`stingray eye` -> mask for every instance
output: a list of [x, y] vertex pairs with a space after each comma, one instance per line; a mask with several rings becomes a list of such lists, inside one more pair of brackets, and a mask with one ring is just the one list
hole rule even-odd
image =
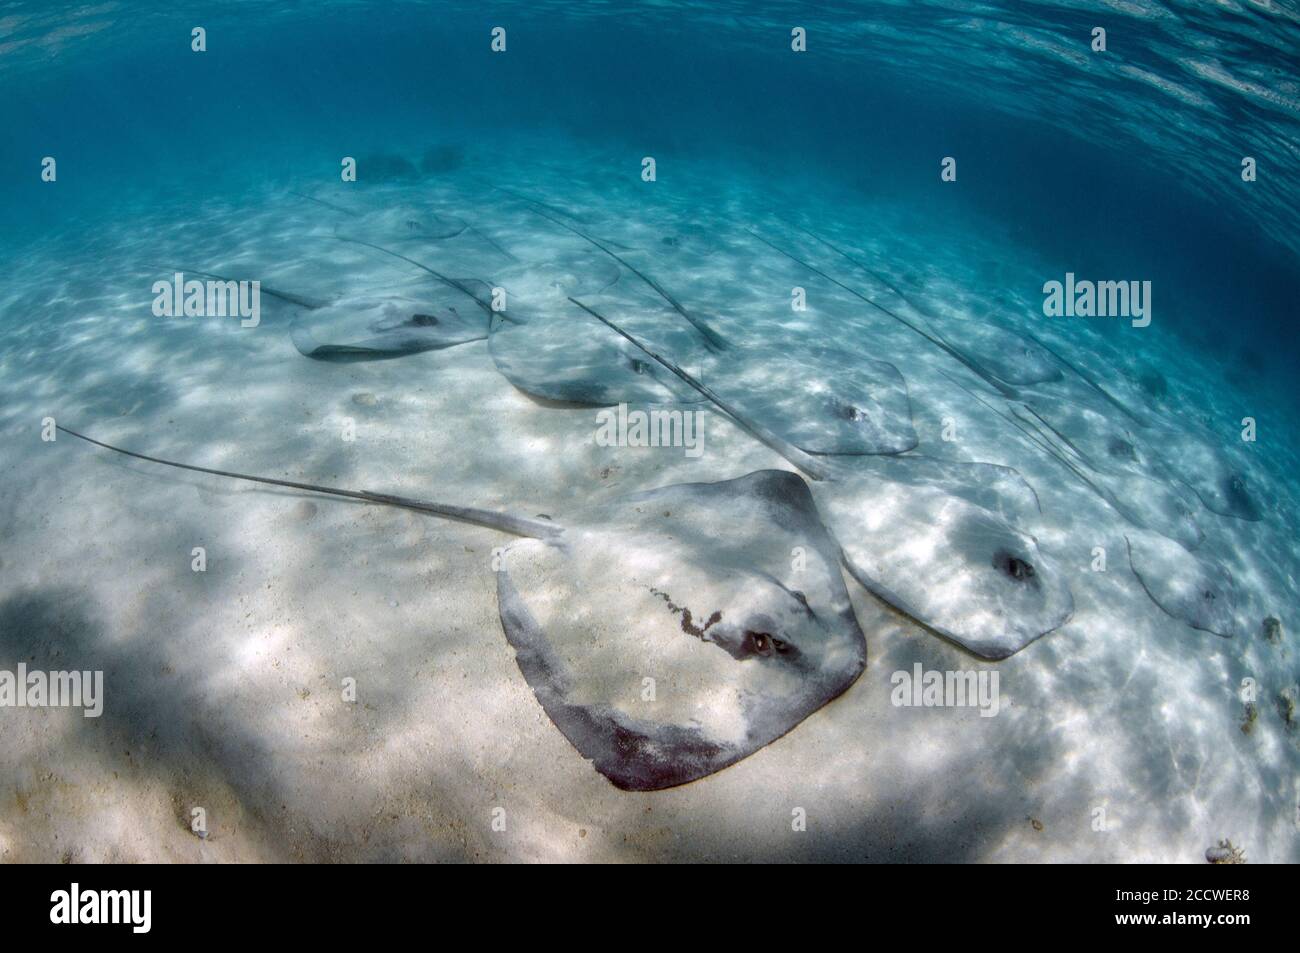
[[1215, 596], [1213, 592], [1207, 589], [1203, 594], [1205, 599], [1211, 601], [1215, 599]]
[[837, 404], [835, 409], [838, 415], [843, 419], [849, 421], [856, 421], [862, 419], [864, 415], [857, 407], [851, 404], [841, 402]]
[[1110, 443], [1108, 447], [1108, 452], [1112, 457], [1121, 458], [1132, 459], [1136, 457], [1135, 451], [1132, 444], [1119, 438], [1115, 438]]
[[994, 556], [993, 565], [1011, 578], [1022, 581], [1032, 579], [1035, 575], [1034, 567], [1030, 563], [1004, 551], [998, 553]]
[[410, 323], [416, 326], [424, 327], [433, 326], [438, 324], [438, 320], [435, 316], [426, 314], [414, 314]]
[[417, 231], [420, 229], [420, 225], [418, 221], [414, 220], [408, 220], [404, 223], [408, 229], [412, 231]]
[[1234, 477], [1231, 482], [1231, 489], [1237, 492], [1240, 492], [1244, 490], [1244, 485], [1242, 480], [1238, 477]]
[[773, 640], [769, 634], [765, 633], [749, 631], [746, 634], [754, 651], [762, 655], [768, 655], [771, 651]]
[[641, 375], [646, 373], [648, 369], [646, 364], [642, 361], [638, 359], [632, 359], [630, 362], [630, 366], [634, 373]]

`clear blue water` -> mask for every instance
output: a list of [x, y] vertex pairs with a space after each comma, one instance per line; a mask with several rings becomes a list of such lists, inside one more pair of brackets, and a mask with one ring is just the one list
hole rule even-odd
[[[867, 201], [886, 195], [910, 205], [910, 227], [932, 244], [956, 241], [954, 222], [1009, 230], [1045, 273], [1150, 278], [1157, 290], [1160, 327], [1214, 353], [1226, 379], [1250, 401], [1265, 402], [1294, 442], [1298, 406], [1290, 380], [1300, 349], [1289, 329], [1299, 291], [1300, 89], [1294, 74], [1300, 30], [1293, 4], [1027, 3], [933, 3], [812, 4], [498, 5], [489, 15], [443, 4], [216, 6], [109, 4], [93, 6], [9, 3], [0, 17], [0, 129], [0, 239], [13, 256], [35, 237], [138, 209], [159, 198], [199, 200], [267, 185], [332, 180], [340, 155], [416, 152], [436, 142], [498, 155], [538, 149], [623, 151], [634, 174], [639, 156], [710, 160], [743, 173], [760, 169], [780, 191], [836, 188]], [[48, 154], [61, 163], [58, 189], [42, 187], [37, 162]], [[940, 185], [937, 160], [949, 154], [959, 159], [959, 186]], [[1259, 180], [1246, 185], [1238, 177], [1243, 154], [1259, 159]], [[809, 30], [809, 52], [790, 53], [790, 26]], [[208, 29], [208, 52], [190, 52], [189, 29]], [[1108, 52], [1089, 51], [1090, 29], [1108, 28]], [[508, 52], [491, 54], [489, 31], [507, 27]]]

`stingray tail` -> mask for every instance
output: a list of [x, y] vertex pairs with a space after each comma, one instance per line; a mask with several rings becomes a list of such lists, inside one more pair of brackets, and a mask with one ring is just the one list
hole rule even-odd
[[655, 280], [641, 271], [624, 258], [611, 249], [608, 244], [597, 239], [583, 230], [553, 216], [546, 211], [537, 203], [525, 198], [535, 213], [588, 242], [607, 256], [630, 271], [662, 298], [685, 320], [698, 332], [709, 350], [717, 353], [727, 350], [731, 344], [707, 324], [689, 311], [675, 298]]
[[[748, 230], [751, 236], [807, 270], [821, 277], [903, 325], [966, 367], [1004, 397], [1018, 398], [1017, 392], [986, 371], [977, 363], [943, 340], [937, 332], [932, 333], [893, 310], [882, 305], [873, 299], [766, 239], [753, 230]], [[830, 248], [851, 263], [888, 287], [914, 310], [919, 310], [888, 281], [832, 244], [807, 230], [800, 229], [811, 237]]]
[[502, 312], [494, 312], [490, 300], [485, 300], [462, 280], [447, 276], [422, 262], [390, 249], [361, 239], [354, 238], [338, 237], [338, 240], [364, 246], [406, 262], [426, 272], [447, 286], [469, 297], [489, 317], [489, 327], [491, 327], [497, 318], [515, 323], [522, 323]]
[[293, 190], [289, 190], [289, 194], [312, 202], [341, 213], [356, 217], [357, 213], [354, 211], [307, 194]]
[[810, 455], [751, 419], [741, 411], [725, 401], [709, 388], [670, 359], [659, 354], [598, 312], [575, 298], [569, 297], [572, 303], [625, 339], [638, 349], [708, 400], [735, 423], [781, 456], [812, 480], [823, 480], [829, 473], [829, 469]]
[[386, 493], [345, 489], [208, 468], [155, 457], [108, 444], [58, 424], [56, 430], [96, 446], [133, 458], [165, 466], [227, 478], [305, 491], [407, 509], [491, 528], [522, 537], [544, 539], [554, 538], [562, 533], [562, 527], [546, 520], [521, 517], [495, 511], [420, 500]]
[[200, 269], [181, 266], [164, 268], [160, 266], [159, 270], [165, 270], [172, 274], [179, 273], [198, 276], [222, 282], [236, 282], [246, 280], [258, 280], [259, 292], [309, 310], [317, 310], [326, 306], [330, 303], [327, 299], [314, 298], [285, 291], [267, 286], [257, 279], [243, 279], [215, 273]]

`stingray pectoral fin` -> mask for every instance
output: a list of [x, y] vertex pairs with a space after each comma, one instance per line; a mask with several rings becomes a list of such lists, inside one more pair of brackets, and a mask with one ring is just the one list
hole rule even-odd
[[517, 664], [547, 716], [582, 756], [619, 789], [641, 791], [662, 789], [693, 781], [745, 756], [739, 749], [709, 741], [699, 728], [665, 725], [631, 718], [607, 705], [569, 702], [572, 677], [551, 646], [505, 570], [498, 572], [498, 604], [503, 630], [516, 655]]

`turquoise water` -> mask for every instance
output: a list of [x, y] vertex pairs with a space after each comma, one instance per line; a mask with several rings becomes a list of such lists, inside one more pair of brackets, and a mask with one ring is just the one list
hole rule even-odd
[[[753, 858], [1192, 860], [1226, 836], [1262, 860], [1295, 860], [1297, 736], [1285, 708], [1295, 700], [1300, 424], [1296, 303], [1300, 298], [1300, 7], [1286, 2], [935, 3], [436, 4], [3, 4], [0, 10], [0, 428], [7, 440], [0, 511], [0, 618], [9, 629], [4, 654], [104, 667], [122, 720], [101, 734], [26, 726], [0, 757], [38, 798], [41, 759], [91, 785], [112, 771], [116, 739], [157, 744], [159, 769], [129, 776], [144, 804], [214, 800], [225, 836], [201, 847], [224, 858], [431, 857], [680, 859], [733, 849]], [[847, 591], [867, 643], [868, 671], [838, 699], [736, 767], [692, 783], [654, 829], [576, 755], [542, 713], [503, 638], [488, 563], [502, 539], [477, 528], [264, 492], [98, 458], [61, 436], [54, 452], [38, 436], [46, 418], [123, 446], [205, 466], [549, 517], [659, 486], [866, 457], [874, 484], [849, 500], [813, 487], [826, 520], [867, 519], [865, 541], [844, 539]], [[1033, 541], [1038, 580], [1069, 590], [1071, 607], [1008, 609], [992, 649], [975, 622], [999, 597], [968, 583], [944, 514], [975, 505]], [[946, 723], [889, 706], [890, 675], [916, 664], [1001, 672], [1010, 713]], [[405, 829], [362, 830], [372, 805], [441, 795], [439, 824], [472, 828], [489, 789], [528, 787], [526, 835], [410, 847]], [[592, 409], [621, 404], [709, 409], [702, 455], [603, 446]], [[93, 859], [195, 859], [183, 827], [133, 853], [110, 830], [152, 830], [169, 809], [136, 810], [113, 788], [115, 827], [83, 827], [76, 809], [56, 803], [49, 824]], [[154, 285], [180, 271], [261, 282], [261, 322], [157, 313]], [[1078, 279], [1149, 283], [1149, 320], [1045, 314], [1045, 284]], [[828, 821], [799, 846], [739, 824], [720, 804], [772, 792], [786, 827], [790, 804], [815, 803]], [[327, 706], [336, 679], [357, 671], [377, 703], [363, 728]], [[359, 793], [311, 764], [360, 753], [375, 770]], [[379, 298], [438, 321], [391, 328], [367, 316]], [[50, 860], [50, 844], [0, 826], [0, 849]], [[1123, 819], [1123, 836], [1098, 840], [1085, 820], [1099, 803]], [[290, 801], [310, 836], [288, 837], [267, 805]], [[647, 349], [620, 342], [571, 299], [609, 316]], [[841, 391], [862, 381], [881, 406], [846, 410]], [[202, 543], [214, 561], [196, 590], [187, 555]], [[521, 305], [498, 319], [487, 292], [501, 286]], [[1052, 815], [1053, 841], [1024, 828], [1024, 814]], [[956, 807], [945, 795], [955, 777], [971, 778], [971, 798]], [[561, 832], [570, 821], [598, 832], [581, 846]], [[676, 377], [646, 349], [678, 366], [713, 396]]]
[[[1296, 297], [1297, 147], [1296, 12], [1289, 4], [1151, 4], [763, 4], [668, 4], [620, 10], [617, 5], [505, 5], [489, 16], [442, 4], [339, 5], [325, 8], [197, 7], [10, 5], [0, 23], [5, 80], [2, 209], [5, 239], [21, 249], [36, 236], [152, 207], [162, 199], [196, 202], [266, 186], [334, 182], [340, 155], [419, 155], [434, 145], [461, 151], [483, 170], [504, 157], [523, 162], [595, 149], [626, 157], [629, 167], [601, 169], [612, 180], [637, 173], [640, 156], [719, 163], [718, 177], [755, 174], [758, 189], [867, 202], [883, 197], [910, 204], [914, 232], [933, 243], [962, 242], [953, 225], [1007, 230], [1041, 271], [1150, 278], [1160, 291], [1157, 332], [1125, 341], [1157, 364], [1160, 349], [1147, 340], [1165, 333], [1214, 352], [1229, 384], [1275, 409], [1272, 423], [1294, 444], [1295, 401], [1288, 377], [1298, 358], [1293, 336], [1282, 332]], [[58, 189], [42, 188], [38, 162], [49, 154], [61, 163]], [[958, 157], [960, 186], [941, 188], [937, 160]], [[190, 52], [189, 31], [198, 24], [210, 31], [207, 53]], [[1258, 181], [1242, 183], [1239, 161], [1248, 154], [1258, 159]], [[808, 30], [808, 53], [790, 52], [791, 25]], [[490, 29], [507, 27], [507, 53], [492, 54]], [[1088, 48], [1093, 26], [1107, 28], [1107, 53]], [[679, 177], [665, 175], [658, 192], [676, 188]]]

